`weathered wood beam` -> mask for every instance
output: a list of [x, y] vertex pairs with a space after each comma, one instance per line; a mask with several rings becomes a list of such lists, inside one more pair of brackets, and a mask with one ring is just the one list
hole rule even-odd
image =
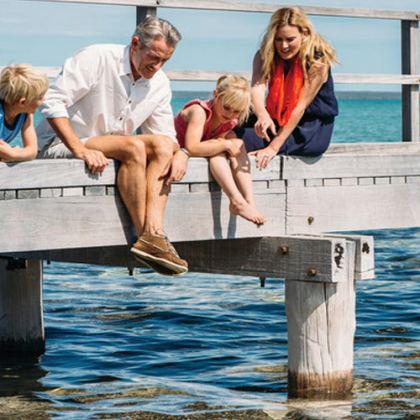
[[[232, 0], [141, 0], [141, 5], [149, 7], [192, 9], [251, 12], [256, 12], [271, 13], [281, 7], [289, 6], [287, 3], [281, 4], [251, 3]], [[371, 9], [322, 7], [312, 6], [302, 6], [305, 12], [310, 15], [350, 17], [377, 19], [412, 20], [420, 20], [420, 14], [415, 12]], [[89, 3], [109, 5], [139, 6], [140, 0], [41, 0], [46, 2], [69, 3]]]
[[[417, 72], [413, 74], [403, 74], [399, 75], [387, 74], [358, 74], [334, 73], [333, 77], [336, 84], [382, 84], [407, 85], [416, 85], [420, 84], [420, 74]], [[221, 76], [227, 72], [223, 71], [213, 71], [195, 70], [183, 71], [169, 70], [165, 72], [171, 80], [176, 81], [203, 81], [201, 82], [215, 81]], [[50, 78], [55, 78], [59, 73], [61, 69], [60, 67], [41, 67], [37, 67]], [[243, 71], [234, 71], [229, 73], [243, 76], [250, 79], [252, 73]], [[0, 71], [4, 67], [0, 66]]]
[[[14, 198], [9, 195], [15, 191], [6, 191], [0, 203], [0, 228], [2, 232], [0, 236], [0, 252], [6, 252], [121, 245], [131, 244], [136, 236], [121, 200], [118, 196], [106, 195], [103, 188], [97, 195], [95, 190], [87, 195], [88, 189], [81, 187], [63, 188], [59, 196], [54, 195], [41, 197], [38, 190], [18, 190]], [[165, 213], [166, 233], [174, 241], [197, 240], [248, 237], [258, 237], [268, 235], [282, 235], [285, 230], [285, 191], [276, 187], [270, 188], [267, 182], [263, 188], [255, 190], [256, 200], [264, 211], [270, 222], [261, 227], [229, 213], [229, 202], [221, 191], [209, 191], [209, 184], [194, 184], [192, 191], [171, 193]]]
[[157, 11], [156, 7], [151, 7], [137, 6], [136, 9], [136, 25], [137, 25], [143, 21], [147, 16], [156, 16], [157, 12]]
[[353, 275], [355, 260], [355, 244], [349, 240], [345, 245], [344, 278], [342, 282], [317, 284], [287, 279], [285, 287], [285, 297], [288, 326], [288, 392], [290, 397], [315, 398], [343, 398], [350, 394], [352, 386], [353, 356], [353, 345], [356, 322], [355, 313], [355, 284]]
[[286, 234], [306, 234], [323, 232], [397, 228], [420, 226], [420, 183], [408, 183], [409, 177], [399, 177], [391, 178], [384, 177], [382, 183], [379, 182], [381, 178], [363, 178], [359, 180], [350, 178], [336, 181], [336, 185], [325, 183], [319, 187], [287, 186], [287, 218]]
[[381, 150], [377, 149], [374, 153], [362, 150], [358, 152], [351, 153], [327, 153], [320, 157], [300, 157], [284, 156], [282, 161], [283, 167], [282, 175], [283, 179], [292, 180], [324, 179], [329, 178], [336, 179], [351, 178], [406, 176], [420, 175], [420, 155], [415, 147], [411, 149], [413, 153], [407, 153], [401, 148], [401, 152], [397, 151], [391, 146], [389, 152], [385, 147]]
[[[418, 84], [413, 84], [406, 86], [402, 85], [402, 137], [403, 141], [419, 142], [420, 138], [420, 102], [419, 88]], [[419, 73], [419, 59], [418, 55], [419, 47], [419, 24], [417, 20], [410, 21], [404, 20], [401, 23], [401, 51], [402, 73], [411, 75]]]
[[40, 354], [44, 351], [45, 345], [45, 339], [43, 321], [42, 288], [42, 261], [37, 260], [31, 261], [19, 261], [23, 264], [16, 264], [8, 259], [0, 258], [0, 353], [11, 353], [15, 355], [23, 353], [36, 354]]
[[[362, 247], [356, 248], [360, 263], [353, 274], [360, 278], [373, 278], [373, 272], [371, 254], [373, 257], [373, 238], [366, 236], [351, 236], [351, 237], [324, 235], [304, 236], [291, 236], [233, 239], [202, 241], [176, 242], [175, 246], [180, 255], [189, 262], [190, 271], [196, 272], [268, 277], [292, 279], [296, 281], [327, 282], [338, 282], [343, 280], [345, 274], [343, 270], [347, 256], [345, 249], [346, 241], [350, 240], [355, 243], [369, 243], [372, 247], [369, 255], [362, 251]], [[131, 267], [139, 266], [136, 260], [132, 258], [126, 246], [102, 247], [78, 249], [67, 249], [48, 251], [16, 253], [9, 254], [16, 257], [39, 258], [55, 261]], [[364, 269], [363, 276], [359, 274]]]

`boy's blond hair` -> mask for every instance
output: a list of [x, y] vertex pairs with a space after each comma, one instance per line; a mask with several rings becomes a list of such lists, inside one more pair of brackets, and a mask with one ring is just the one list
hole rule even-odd
[[25, 98], [29, 103], [44, 96], [48, 88], [48, 78], [36, 69], [29, 65], [25, 64], [9, 65], [1, 71], [0, 78], [0, 99], [9, 104], [16, 104], [20, 99]]
[[216, 91], [218, 100], [220, 100], [223, 107], [227, 107], [239, 112], [240, 112], [238, 123], [241, 124], [248, 118], [251, 105], [251, 90], [249, 81], [244, 77], [236, 75], [227, 74], [220, 77], [217, 82], [215, 91]]

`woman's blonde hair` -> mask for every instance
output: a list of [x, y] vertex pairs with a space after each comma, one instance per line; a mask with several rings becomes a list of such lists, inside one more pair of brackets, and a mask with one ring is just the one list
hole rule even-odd
[[28, 101], [31, 102], [45, 95], [48, 88], [48, 78], [43, 74], [31, 66], [26, 64], [9, 65], [1, 71], [0, 78], [0, 100], [2, 100], [9, 104], [16, 104], [20, 99], [24, 98]]
[[251, 104], [251, 90], [249, 81], [245, 77], [237, 75], [228, 74], [220, 77], [217, 81], [215, 91], [216, 91], [217, 99], [221, 101], [222, 107], [230, 108], [240, 113], [238, 120], [239, 124], [244, 122], [249, 116]]
[[309, 69], [315, 61], [319, 60], [331, 67], [337, 60], [335, 51], [329, 43], [316, 32], [313, 26], [303, 11], [298, 7], [281, 8], [274, 12], [261, 43], [259, 51], [263, 64], [262, 69], [264, 77], [268, 79], [271, 75], [275, 67], [277, 56], [275, 48], [275, 39], [278, 29], [284, 26], [293, 26], [297, 28], [301, 34], [305, 34], [299, 54], [305, 76], [306, 77]]

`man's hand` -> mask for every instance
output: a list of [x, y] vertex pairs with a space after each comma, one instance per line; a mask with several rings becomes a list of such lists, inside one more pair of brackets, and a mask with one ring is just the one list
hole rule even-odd
[[166, 178], [165, 185], [169, 186], [172, 182], [181, 180], [185, 174], [188, 164], [189, 156], [181, 150], [177, 150], [171, 160], [166, 166], [159, 179]]
[[88, 167], [88, 168], [93, 174], [98, 173], [102, 173], [105, 168], [109, 163], [109, 161], [106, 157], [100, 150], [89, 149], [85, 147], [78, 151], [74, 152], [75, 157], [84, 161]]

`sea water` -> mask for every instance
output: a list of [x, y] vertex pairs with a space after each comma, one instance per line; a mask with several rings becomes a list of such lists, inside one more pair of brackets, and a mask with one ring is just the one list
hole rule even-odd
[[[46, 342], [46, 351], [41, 358], [4, 358], [0, 360], [0, 419], [65, 419], [257, 419], [284, 418], [288, 419], [343, 418], [372, 419], [419, 418], [419, 332], [420, 228], [362, 232], [375, 237], [376, 278], [357, 282], [357, 323], [354, 358], [354, 385], [351, 398], [344, 401], [307, 402], [287, 399], [287, 329], [284, 301], [284, 280], [267, 279], [266, 288], [261, 288], [257, 278], [189, 273], [181, 278], [166, 278], [138, 268], [131, 277], [126, 269], [90, 265], [57, 263], [45, 264], [43, 288]], [[401, 105], [398, 99], [341, 99], [333, 141], [398, 141], [401, 136]], [[194, 95], [205, 98], [208, 94], [176, 95], [173, 104], [175, 112]]]

